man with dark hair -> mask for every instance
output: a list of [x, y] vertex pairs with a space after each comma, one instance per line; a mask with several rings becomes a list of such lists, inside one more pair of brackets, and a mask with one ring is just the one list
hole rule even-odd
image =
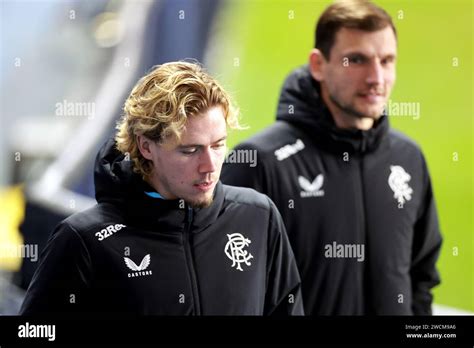
[[226, 147], [227, 126], [238, 128], [237, 116], [228, 95], [217, 82], [196, 63], [172, 62], [157, 67], [139, 81], [125, 103], [125, 115], [119, 123], [117, 136], [105, 144], [97, 156], [95, 178], [97, 205], [86, 211], [72, 215], [57, 226], [41, 256], [40, 264], [31, 283], [21, 310], [22, 314], [115, 312], [138, 314], [175, 315], [303, 315], [298, 270], [281, 217], [269, 198], [250, 189], [229, 187], [220, 183], [219, 178]]
[[320, 17], [316, 31], [316, 44], [309, 57], [309, 64], [297, 69], [286, 79], [280, 97], [276, 123], [238, 146], [236, 150], [258, 150], [258, 164], [252, 167], [245, 164], [225, 164], [222, 179], [224, 183], [254, 188], [270, 196], [282, 214], [301, 274], [305, 313], [311, 315], [431, 315], [432, 288], [440, 282], [435, 266], [441, 246], [441, 238], [429, 174], [424, 157], [418, 146], [404, 135], [390, 128], [384, 109], [395, 81], [395, 65], [397, 53], [397, 37], [391, 18], [384, 10], [367, 1], [340, 1], [329, 6]]

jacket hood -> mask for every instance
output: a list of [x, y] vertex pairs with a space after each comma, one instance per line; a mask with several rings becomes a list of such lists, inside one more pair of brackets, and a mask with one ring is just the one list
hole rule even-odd
[[320, 92], [320, 86], [318, 82], [311, 77], [307, 64], [291, 72], [283, 85], [279, 100], [277, 114], [277, 120], [288, 122], [309, 135], [310, 137], [322, 147], [330, 151], [340, 153], [346, 151], [350, 153], [361, 153], [373, 151], [377, 148], [381, 141], [388, 131], [389, 127], [388, 117], [383, 116], [375, 122], [374, 127], [366, 131], [354, 129], [342, 129], [337, 127], [331, 115], [329, 110], [323, 102]]
[[101, 148], [96, 158], [94, 172], [95, 193], [96, 199], [99, 203], [106, 202], [121, 204], [125, 203], [127, 199], [133, 197], [134, 193], [138, 192], [140, 186], [145, 183], [139, 178], [137, 174], [133, 172], [131, 160], [127, 160], [123, 154], [117, 150], [116, 145], [113, 139], [109, 139]]
[[141, 227], [157, 228], [167, 230], [184, 230], [187, 221], [192, 221], [193, 232], [201, 230], [214, 222], [223, 206], [224, 196], [222, 184], [218, 182], [215, 189], [213, 202], [208, 208], [193, 208], [180, 199], [168, 200], [150, 197], [144, 192], [155, 192], [154, 188], [144, 181], [141, 176], [133, 171], [133, 162], [117, 149], [114, 139], [109, 139], [102, 147], [96, 157], [94, 173], [95, 195], [98, 203], [108, 203], [113, 205], [122, 212], [125, 220]]

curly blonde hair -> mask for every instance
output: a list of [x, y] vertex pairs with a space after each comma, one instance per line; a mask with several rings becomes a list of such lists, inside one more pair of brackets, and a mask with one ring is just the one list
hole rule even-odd
[[231, 129], [241, 129], [238, 120], [238, 110], [232, 105], [231, 98], [215, 79], [205, 72], [199, 64], [181, 61], [156, 66], [146, 75], [139, 80], [132, 90], [124, 105], [124, 114], [117, 126], [117, 132], [115, 137], [117, 149], [124, 154], [128, 154], [133, 161], [134, 171], [142, 175], [144, 179], [150, 176], [152, 169], [152, 162], [144, 158], [138, 148], [137, 135], [143, 135], [154, 141], [160, 142], [173, 136], [178, 142], [188, 118], [202, 113], [215, 106], [222, 106], [226, 123]]

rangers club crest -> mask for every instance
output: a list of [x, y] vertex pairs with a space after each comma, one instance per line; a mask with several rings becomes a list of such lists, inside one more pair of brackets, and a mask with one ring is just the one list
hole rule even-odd
[[394, 193], [394, 197], [399, 204], [403, 205], [406, 201], [410, 201], [412, 197], [413, 189], [407, 184], [411, 180], [411, 176], [404, 170], [404, 168], [398, 165], [390, 165], [391, 173], [388, 179], [388, 183], [390, 187]]
[[243, 271], [241, 264], [243, 263], [249, 267], [252, 263], [248, 261], [254, 257], [247, 251], [243, 249], [251, 243], [251, 239], [245, 238], [241, 233], [234, 233], [232, 234], [227, 234], [228, 238], [228, 242], [227, 242], [224, 250], [227, 257], [233, 262], [231, 267], [236, 267], [236, 270]]

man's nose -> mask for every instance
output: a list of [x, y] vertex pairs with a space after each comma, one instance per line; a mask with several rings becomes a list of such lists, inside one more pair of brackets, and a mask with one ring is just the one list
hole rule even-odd
[[200, 173], [211, 173], [215, 171], [216, 171], [215, 157], [212, 152], [210, 148], [204, 148], [204, 149], [201, 154], [200, 159], [199, 167], [198, 169]]
[[367, 75], [366, 82], [371, 85], [383, 85], [384, 83], [384, 70], [379, 60], [375, 60], [370, 63], [368, 67], [368, 71]]

